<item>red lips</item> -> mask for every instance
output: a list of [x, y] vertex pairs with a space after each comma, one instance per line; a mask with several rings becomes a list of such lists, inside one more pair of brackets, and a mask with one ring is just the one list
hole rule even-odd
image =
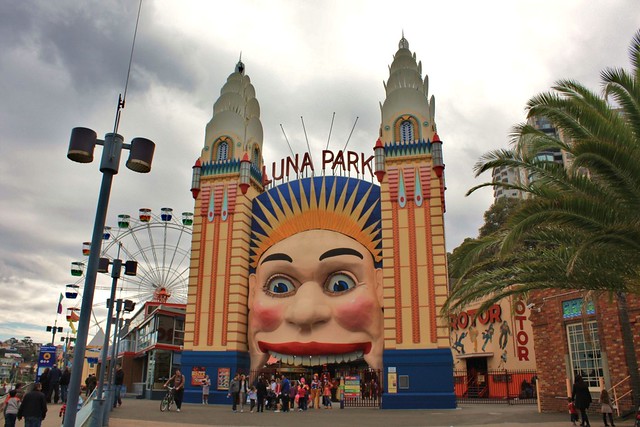
[[324, 343], [314, 342], [302, 343], [298, 342], [276, 343], [268, 343], [259, 341], [258, 345], [261, 351], [265, 353], [271, 351], [288, 355], [312, 356], [327, 355], [342, 354], [361, 351], [365, 354], [369, 353], [371, 349], [371, 342], [361, 343]]

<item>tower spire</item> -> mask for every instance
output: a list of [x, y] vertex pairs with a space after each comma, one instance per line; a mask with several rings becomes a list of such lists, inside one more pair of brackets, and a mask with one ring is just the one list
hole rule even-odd
[[239, 60], [236, 66], [235, 71], [241, 74], [244, 74], [245, 65], [244, 64], [242, 61], [242, 51], [240, 51]]

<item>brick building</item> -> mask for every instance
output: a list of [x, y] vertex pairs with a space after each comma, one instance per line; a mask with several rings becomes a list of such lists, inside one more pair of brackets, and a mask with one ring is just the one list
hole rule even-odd
[[[576, 291], [557, 290], [540, 292], [532, 296], [531, 300], [535, 304], [530, 314], [535, 338], [536, 361], [539, 379], [539, 394], [540, 404], [543, 411], [566, 411], [566, 397], [576, 376], [581, 374], [589, 386], [595, 403], [598, 398], [603, 383], [610, 391], [614, 387], [616, 396], [627, 395], [618, 402], [621, 412], [633, 409], [630, 394], [629, 368], [625, 360], [619, 310], [619, 300], [614, 296], [602, 295], [585, 304], [582, 292]], [[640, 357], [640, 297], [628, 295], [628, 315], [634, 337], [636, 360]]]

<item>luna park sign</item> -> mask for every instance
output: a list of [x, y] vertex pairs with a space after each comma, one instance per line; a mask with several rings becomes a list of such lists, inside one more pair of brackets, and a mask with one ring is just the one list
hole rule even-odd
[[[340, 150], [336, 152], [329, 150], [323, 150], [321, 154], [321, 171], [331, 170], [333, 174], [347, 173], [349, 174], [353, 173], [364, 176], [369, 175], [373, 177], [374, 156], [352, 151], [346, 151]], [[312, 156], [306, 151], [303, 155], [296, 154], [272, 163], [271, 174], [271, 179], [276, 180], [281, 180], [289, 177], [295, 175], [311, 176], [315, 174], [315, 170]]]

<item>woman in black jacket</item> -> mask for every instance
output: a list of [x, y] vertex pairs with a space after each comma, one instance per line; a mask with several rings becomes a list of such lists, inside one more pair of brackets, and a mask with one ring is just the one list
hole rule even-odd
[[575, 403], [575, 407], [580, 411], [581, 417], [581, 426], [586, 427], [590, 427], [588, 416], [586, 412], [592, 402], [592, 398], [588, 386], [580, 375], [576, 376], [572, 391], [572, 397]]

